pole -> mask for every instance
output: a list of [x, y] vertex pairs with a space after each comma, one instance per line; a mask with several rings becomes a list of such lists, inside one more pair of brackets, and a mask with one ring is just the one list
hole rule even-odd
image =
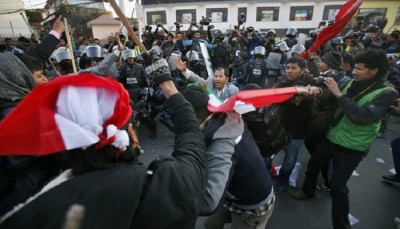
[[20, 14], [23, 19], [25, 22], [31, 33], [32, 34], [33, 34], [37, 43], [40, 44], [40, 41], [36, 33], [29, 24], [26, 18], [22, 12]]
[[69, 51], [71, 55], [73, 70], [74, 74], [77, 75], [77, 70], [75, 62], [74, 53], [72, 49], [72, 45], [70, 36], [69, 31], [69, 27], [68, 23], [67, 18], [64, 18], [65, 33], [67, 38], [67, 41], [69, 45], [68, 46]]
[[147, 51], [145, 47], [140, 41], [136, 34], [131, 27], [123, 12], [121, 10], [115, 1], [116, 0], [108, 0], [108, 1], [116, 13], [119, 17], [121, 21], [126, 28], [128, 32], [132, 37], [134, 39], [135, 43], [139, 45], [140, 50], [145, 53], [146, 52], [147, 54]]
[[15, 39], [15, 35], [12, 23], [10, 20], [10, 24], [12, 31], [13, 36]]

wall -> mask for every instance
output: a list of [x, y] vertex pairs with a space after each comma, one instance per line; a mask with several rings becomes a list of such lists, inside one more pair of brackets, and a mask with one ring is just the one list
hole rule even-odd
[[119, 32], [120, 26], [118, 25], [92, 25], [92, 30], [94, 39], [95, 38], [97, 38], [102, 41], [107, 40], [108, 36], [114, 36], [116, 32]]

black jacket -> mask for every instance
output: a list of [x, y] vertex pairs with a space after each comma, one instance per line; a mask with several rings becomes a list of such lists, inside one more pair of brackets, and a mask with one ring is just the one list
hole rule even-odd
[[123, 165], [110, 169], [91, 172], [73, 178], [46, 192], [16, 213], [2, 224], [0, 228], [61, 228], [67, 211], [72, 204], [80, 204], [84, 206], [86, 211], [81, 228], [194, 228], [200, 205], [206, 186], [207, 178], [206, 173], [205, 144], [191, 105], [185, 100], [181, 94], [177, 94], [170, 97], [166, 102], [172, 113], [173, 120], [176, 130], [175, 147], [171, 157], [160, 157], [153, 161], [148, 168], [141, 164]]

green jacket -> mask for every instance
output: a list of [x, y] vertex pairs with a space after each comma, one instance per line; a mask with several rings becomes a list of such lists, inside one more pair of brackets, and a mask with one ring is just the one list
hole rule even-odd
[[[374, 141], [378, 132], [380, 128], [380, 119], [374, 122], [368, 124], [360, 125], [356, 124], [351, 121], [345, 116], [343, 116], [336, 126], [329, 130], [327, 137], [333, 143], [344, 147], [350, 149], [360, 151], [367, 152]], [[388, 87], [384, 87], [375, 90], [369, 93], [364, 96], [356, 103], [358, 107], [362, 107], [367, 103], [372, 101], [376, 96], [380, 94], [384, 91], [388, 89]], [[348, 90], [352, 83], [353, 82], [349, 82], [343, 90], [343, 94], [346, 95]], [[340, 111], [338, 108], [336, 111], [335, 118], [339, 115]]]

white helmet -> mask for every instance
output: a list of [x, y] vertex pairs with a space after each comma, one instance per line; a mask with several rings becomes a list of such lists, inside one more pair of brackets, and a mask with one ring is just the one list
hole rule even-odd
[[265, 47], [261, 46], [258, 46], [256, 47], [255, 47], [254, 51], [254, 55], [260, 54], [261, 55], [265, 56], [266, 50], [265, 51]]
[[297, 33], [297, 29], [295, 28], [288, 28], [287, 33], [286, 31], [286, 35], [290, 35], [295, 36]]
[[286, 52], [290, 50], [285, 41], [279, 41], [276, 45], [282, 52]]
[[199, 60], [199, 56], [197, 52], [195, 51], [189, 51], [186, 53], [186, 57], [189, 62], [189, 60], [192, 61], [197, 61]]
[[69, 50], [64, 47], [60, 47], [54, 52], [56, 53], [55, 56], [54, 56], [57, 62], [57, 63], [61, 63], [62, 60], [68, 60], [66, 59], [72, 60], [71, 55], [69, 51]]
[[292, 53], [296, 53], [299, 54], [305, 51], [305, 47], [303, 45], [297, 44], [295, 45], [293, 45], [291, 51]]
[[122, 51], [122, 57], [124, 61], [128, 59], [129, 58], [136, 58], [136, 56], [135, 51], [131, 49], [127, 49], [127, 50]]
[[168, 64], [171, 71], [173, 71], [177, 69], [175, 64], [175, 60], [178, 58], [181, 58], [182, 57], [182, 53], [178, 51], [176, 51], [172, 53], [168, 59]]
[[96, 44], [89, 44], [86, 48], [84, 52], [85, 52], [87, 57], [94, 58], [101, 58], [103, 57], [102, 52], [102, 50], [100, 46]]

